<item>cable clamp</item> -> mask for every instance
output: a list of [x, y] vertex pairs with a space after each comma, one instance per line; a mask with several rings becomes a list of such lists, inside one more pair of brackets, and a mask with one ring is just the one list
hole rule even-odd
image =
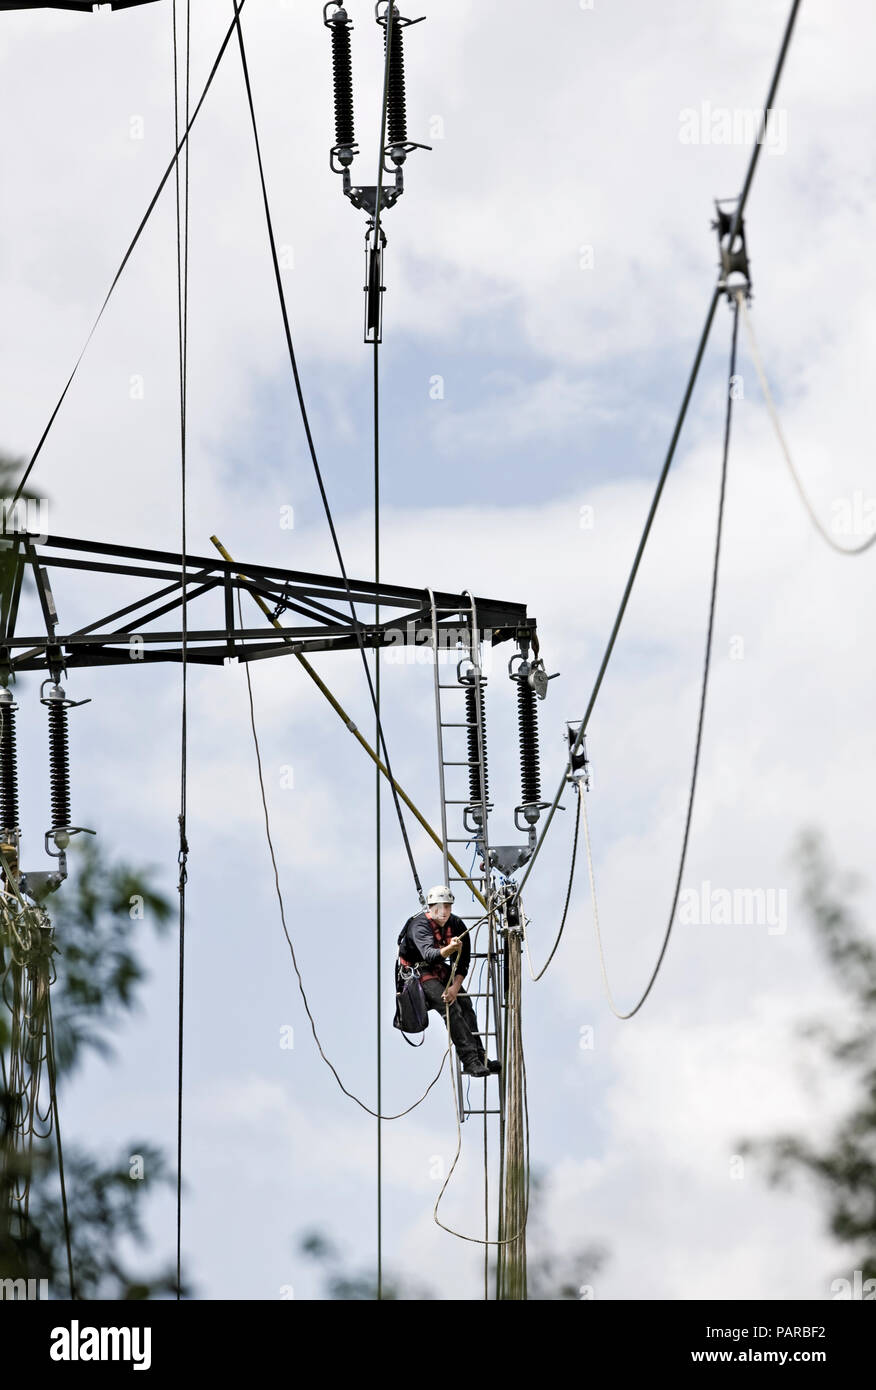
[[189, 848], [185, 830], [185, 814], [180, 814], [178, 818], [180, 841], [180, 846], [178, 855], [179, 873], [178, 888], [181, 893], [187, 879], [187, 859]]

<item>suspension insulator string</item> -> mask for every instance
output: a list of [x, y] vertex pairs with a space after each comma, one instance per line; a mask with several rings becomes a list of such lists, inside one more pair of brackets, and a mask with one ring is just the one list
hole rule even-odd
[[397, 7], [393, 6], [392, 24], [384, 26], [384, 50], [386, 52], [387, 30], [391, 30], [389, 37], [390, 49], [386, 120], [387, 118], [387, 144], [392, 157], [392, 147], [407, 144], [406, 102], [404, 68], [403, 41], [403, 26], [399, 22], [399, 13]]
[[71, 826], [67, 707], [60, 686], [52, 686], [48, 702], [51, 817], [51, 827], [53, 831]]
[[519, 675], [517, 692], [522, 801], [524, 805], [541, 801], [540, 762], [538, 740], [538, 726], [536, 700], [536, 693], [524, 675]]
[[3, 688], [0, 692], [0, 822], [0, 833], [5, 842], [16, 842], [19, 829], [18, 779], [15, 716], [17, 708], [10, 690]]
[[[75, 701], [68, 699], [59, 682], [61, 673], [53, 669], [52, 676], [44, 681], [40, 688], [40, 701], [48, 708], [49, 742], [49, 769], [51, 816], [50, 829], [46, 832], [45, 843], [46, 852], [58, 859], [58, 869], [49, 878], [51, 888], [57, 887], [67, 876], [66, 850], [73, 835], [82, 832], [92, 834], [97, 832], [72, 825], [70, 803], [70, 776], [68, 738], [68, 709], [83, 704], [90, 703], [90, 699]], [[48, 694], [42, 694], [48, 685]]]
[[355, 145], [351, 42], [352, 25], [344, 8], [339, 6], [330, 17], [324, 13], [324, 21], [331, 34], [335, 130], [335, 153], [341, 166], [350, 166], [356, 152]]
[[[469, 786], [470, 800], [473, 806], [478, 806], [489, 801], [489, 785], [486, 738], [485, 686], [473, 675], [465, 690], [465, 699], [469, 772]], [[483, 739], [483, 788], [481, 784], [481, 772], [478, 741], [478, 706], [480, 710], [480, 723]]]
[[346, 20], [346, 13], [341, 9], [333, 18], [331, 31], [334, 86], [335, 134], [336, 145], [351, 145], [355, 142], [352, 80], [351, 29]]

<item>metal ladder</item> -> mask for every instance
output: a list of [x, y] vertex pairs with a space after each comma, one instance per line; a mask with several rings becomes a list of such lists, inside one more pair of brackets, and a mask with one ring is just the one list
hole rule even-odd
[[[436, 719], [443, 852], [444, 882], [465, 887], [466, 879], [450, 871], [449, 846], [465, 846], [475, 840], [481, 859], [489, 866], [487, 770], [481, 693], [486, 683], [482, 670], [481, 643], [475, 600], [470, 591], [462, 591], [470, 606], [466, 613], [459, 607], [439, 607], [430, 588]], [[489, 920], [473, 932], [469, 983], [474, 983], [480, 962], [486, 962], [484, 988], [468, 994], [474, 1007], [487, 1057], [494, 1042], [496, 1058], [503, 1064], [504, 955], [493, 925]], [[486, 1082], [492, 1078], [483, 1078], [482, 1105], [469, 1105], [467, 1097], [469, 1078], [463, 1076], [460, 1061], [456, 1058], [460, 1119], [476, 1114], [500, 1116], [500, 1134], [504, 1128], [504, 1085], [498, 1084], [498, 1104], [490, 1105]], [[456, 680], [441, 680], [439, 615], [458, 614], [463, 623], [457, 631]], [[477, 768], [480, 798], [448, 796], [446, 768]], [[445, 729], [466, 729], [464, 757], [448, 757], [445, 745]], [[445, 718], [445, 706], [451, 701], [450, 691], [458, 692], [463, 718]], [[489, 902], [489, 871], [470, 878]], [[477, 758], [468, 757], [468, 730], [477, 728]], [[475, 721], [467, 718], [465, 692], [474, 689]], [[459, 813], [448, 808], [462, 808], [462, 826], [469, 834], [449, 835]], [[465, 922], [475, 923], [483, 917], [483, 912], [454, 913]], [[487, 950], [477, 950], [478, 937], [487, 936]]]

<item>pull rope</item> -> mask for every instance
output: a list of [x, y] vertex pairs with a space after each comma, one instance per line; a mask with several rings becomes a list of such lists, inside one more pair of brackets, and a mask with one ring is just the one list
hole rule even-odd
[[545, 964], [537, 975], [533, 972], [528, 933], [524, 924], [524, 941], [530, 978], [537, 983], [546, 972], [559, 946], [565, 927], [570, 903], [576, 863], [583, 798], [582, 778], [576, 778], [577, 801], [571, 862], [565, 902], [560, 925], [555, 941]]
[[63, 1221], [70, 1293], [71, 1300], [76, 1300], [77, 1296], [74, 1275], [71, 1232], [57, 1097], [57, 1076], [56, 1071], [54, 1030], [50, 996], [47, 992], [47, 1011], [46, 1056], [50, 1088], [51, 1106], [54, 1123], [58, 1159]]
[[[169, 178], [176, 165], [183, 146], [187, 146], [188, 138], [218, 69], [234, 30], [236, 21], [232, 21], [223, 39], [199, 99], [187, 124], [181, 142], [177, 142], [175, 151], [143, 215], [113, 278], [109, 288], [65, 385], [58, 399], [16, 490], [11, 506], [17, 502], [43, 448], [92, 339], [121, 277]], [[240, 11], [247, 0], [239, 0]]]
[[[505, 1011], [506, 1043], [508, 1042], [509, 1020], [514, 1016], [510, 1029], [511, 1046], [503, 1049], [506, 1061], [513, 1052], [514, 1096], [518, 1102], [523, 1101], [519, 1127], [520, 1133], [513, 1144], [517, 1167], [511, 1177], [511, 1186], [525, 1179], [525, 1200], [513, 1202], [516, 1227], [514, 1235], [493, 1240], [467, 1235], [445, 1224], [438, 1216], [439, 1207], [458, 1163], [462, 1146], [461, 1113], [461, 1096], [456, 1083], [456, 1070], [452, 1065], [450, 1071], [456, 1121], [457, 1141], [456, 1152], [433, 1209], [433, 1221], [442, 1229], [458, 1239], [481, 1246], [503, 1248], [524, 1241], [529, 1205], [530, 1182], [529, 1151], [530, 1147], [528, 1105], [525, 1065], [520, 1028], [520, 1006], [519, 973], [513, 996], [511, 992], [513, 969], [509, 974], [509, 989]], [[450, 1039], [449, 1004], [445, 1001], [445, 1021]], [[508, 1088], [507, 1073], [504, 1069], [498, 1084]], [[448, 985], [452, 984], [457, 969], [454, 960]], [[484, 1157], [484, 1176], [487, 1181], [487, 1155], [485, 1146]], [[451, 1039], [450, 1050], [456, 1053]], [[509, 1189], [506, 1179], [506, 1194]]]
[[[673, 432], [618, 611], [582, 721], [570, 753], [570, 759], [579, 751], [615, 645], [683, 426], [719, 299], [727, 287], [720, 280], [713, 289], [706, 318]], [[738, 200], [728, 243], [732, 247], [739, 231], [763, 143], [767, 122], [774, 103], [800, 5], [800, 0], [792, 0], [780, 47], [763, 110], [758, 136], [753, 146], [742, 191]], [[564, 770], [553, 802], [546, 816], [533, 853], [528, 862], [520, 883], [522, 891], [534, 866], [564, 790], [566, 774]]]
[[739, 300], [737, 296], [734, 308], [721, 470], [721, 478], [705, 652], [691, 782], [679, 864], [667, 926], [659, 954], [646, 988], [635, 1006], [627, 1012], [619, 1011], [614, 1002], [607, 976], [602, 939], [600, 930], [587, 815], [582, 805], [595, 928], [603, 983], [609, 1006], [617, 1018], [624, 1020], [634, 1017], [647, 999], [662, 965], [672, 931], [686, 860], [698, 774], [710, 667], [726, 487], [733, 400], [732, 393], [736, 362], [739, 314]]
[[[284, 903], [270, 826], [270, 820], [264, 783], [259, 743], [255, 720], [252, 686], [248, 661], [245, 666], [251, 723], [266, 833], [284, 934], [286, 938], [297, 980], [299, 991], [317, 1048], [323, 1061], [332, 1073], [340, 1089], [363, 1110], [372, 1117], [384, 1120], [396, 1120], [408, 1114], [423, 1102], [438, 1080], [451, 1049], [447, 1047], [438, 1071], [422, 1095], [411, 1105], [396, 1114], [385, 1115], [371, 1108], [345, 1086], [337, 1070], [326, 1054], [320, 1040], [306, 994], [293, 943], [287, 927]], [[239, 591], [237, 596], [240, 621], [242, 627], [241, 601]]]
[[[365, 652], [362, 625], [358, 617], [316, 451], [306, 407], [293, 343], [267, 189], [240, 16], [244, 0], [232, 0], [235, 16], [233, 25], [237, 30], [242, 69], [253, 135], [275, 281], [291, 369], [306, 439], [322, 504], [345, 589], [371, 700], [378, 723], [379, 735], [378, 751], [382, 748], [388, 772], [388, 779], [393, 786], [388, 749], [378, 714], [375, 689]], [[397, 794], [393, 789], [394, 804], [419, 901], [423, 902], [423, 893]]]
[[784, 434], [766, 375], [762, 356], [751, 317], [744, 299], [744, 293], [740, 290], [736, 292], [736, 301], [740, 307], [748, 336], [751, 355], [764, 397], [766, 406], [784, 458], [801, 501], [809, 516], [812, 523], [824, 541], [838, 554], [849, 556], [861, 555], [876, 543], [876, 530], [857, 546], [845, 546], [837, 542], [822, 523], [809, 498], [794, 463]]

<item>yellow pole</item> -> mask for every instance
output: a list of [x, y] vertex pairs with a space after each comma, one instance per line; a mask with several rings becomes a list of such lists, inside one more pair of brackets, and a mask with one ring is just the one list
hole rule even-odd
[[[382, 761], [310, 664], [300, 652], [293, 652], [295, 657], [375, 764], [391, 784], [409, 809], [437, 846], [443, 850], [443, 842], [402, 788], [390, 774]], [[483, 907], [487, 908], [486, 901], [452, 854], [448, 853], [448, 859]], [[270, 618], [274, 627], [282, 631], [284, 626], [271, 613], [269, 608], [260, 595], [253, 593], [251, 595], [266, 616]], [[233, 563], [233, 558], [215, 535], [210, 539], [225, 560]], [[239, 579], [246, 581], [248, 576], [237, 574]]]

